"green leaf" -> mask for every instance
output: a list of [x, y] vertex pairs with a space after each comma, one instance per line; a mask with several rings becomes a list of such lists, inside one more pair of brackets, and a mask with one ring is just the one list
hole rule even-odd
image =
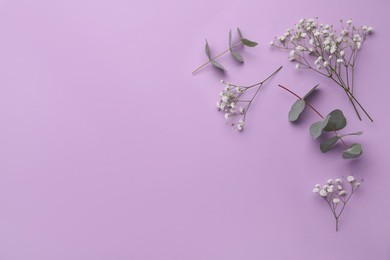
[[210, 50], [207, 40], [204, 41], [206, 41], [205, 46], [205, 52], [207, 56], [209, 59], [210, 61], [211, 59]]
[[342, 155], [343, 159], [351, 159], [360, 157], [362, 154], [362, 148], [360, 144], [354, 143], [348, 149], [344, 151]]
[[226, 71], [224, 67], [219, 63], [213, 60], [210, 60], [211, 64], [215, 67], [223, 71], [224, 73]]
[[258, 45], [258, 43], [251, 41], [245, 38], [242, 38], [241, 41], [245, 46], [252, 47], [256, 47], [254, 46]]
[[241, 41], [242, 38], [243, 40], [243, 36], [240, 29], [238, 28], [237, 27], [237, 32]]
[[316, 90], [319, 85], [318, 83], [317, 85], [312, 88], [303, 98], [303, 100], [305, 100]]
[[298, 99], [292, 106], [290, 111], [289, 112], [288, 117], [289, 121], [293, 122], [297, 120], [304, 109], [305, 107], [305, 101]]
[[335, 109], [337, 110], [333, 110], [330, 114], [329, 112], [330, 119], [328, 123], [324, 129], [324, 131], [335, 131], [343, 129], [347, 124], [346, 118], [345, 117], [342, 111], [338, 109]]
[[231, 53], [234, 58], [241, 63], [245, 62], [244, 61], [243, 57], [237, 52], [236, 52], [232, 50], [231, 49]]
[[339, 136], [334, 136], [324, 141], [320, 144], [320, 148], [321, 152], [325, 153], [329, 151], [336, 145], [340, 138]]
[[229, 47], [231, 50], [232, 46], [232, 33], [230, 29], [229, 34]]
[[329, 114], [323, 121], [319, 121], [314, 123], [310, 126], [310, 132], [313, 139], [314, 140], [321, 136], [323, 130], [326, 126], [327, 125], [330, 118]]
[[342, 135], [341, 137], [349, 136], [354, 135], [360, 135], [364, 133], [361, 131], [358, 132], [355, 132], [347, 134]]

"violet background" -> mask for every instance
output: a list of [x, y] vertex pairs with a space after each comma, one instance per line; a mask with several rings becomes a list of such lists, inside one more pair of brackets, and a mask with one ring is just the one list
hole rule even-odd
[[[305, 0], [287, 1], [199, 1], [49, 0], [1, 0], [0, 8], [0, 260], [126, 259], [139, 260], [334, 259], [390, 259], [390, 183], [388, 145], [390, 128], [388, 72], [389, 50], [389, 1], [334, 1], [318, 2]], [[376, 122], [370, 123], [366, 118], [360, 123], [342, 92], [328, 80], [312, 73], [295, 70], [286, 57], [289, 53], [270, 49], [268, 42], [301, 18], [319, 16], [322, 22], [336, 24], [340, 18], [353, 18], [356, 24], [373, 26], [376, 33], [366, 41], [358, 60], [356, 95], [372, 115]], [[324, 114], [338, 107], [345, 112], [349, 120], [348, 131], [365, 131], [363, 136], [350, 138], [363, 143], [364, 157], [354, 161], [344, 161], [336, 151], [323, 155], [308, 133], [309, 124], [318, 118], [309, 111], [305, 112], [305, 119], [295, 127], [287, 121], [287, 112], [296, 98], [276, 87], [279, 82], [302, 94], [319, 82], [321, 90], [311, 102]], [[224, 124], [223, 116], [214, 107], [221, 89], [220, 78], [245, 86], [262, 80], [281, 65], [285, 68], [262, 89], [248, 116], [247, 128], [243, 134], [234, 131]], [[364, 179], [361, 190], [354, 196], [342, 217], [338, 234], [334, 229], [334, 220], [325, 203], [311, 192], [313, 184], [352, 173]], [[213, 54], [226, 48], [228, 31], [238, 26], [248, 38], [259, 42], [259, 47], [241, 50], [246, 62], [242, 67], [227, 55], [219, 60], [230, 72], [224, 76], [209, 66], [194, 76], [189, 72], [204, 61], [204, 38], [208, 38]]]

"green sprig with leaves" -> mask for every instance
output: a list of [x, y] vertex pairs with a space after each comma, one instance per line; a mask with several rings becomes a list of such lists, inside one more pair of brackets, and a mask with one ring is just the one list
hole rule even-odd
[[344, 145], [345, 149], [342, 154], [342, 159], [352, 159], [360, 157], [362, 154], [362, 147], [359, 143], [354, 143], [349, 146], [345, 143], [344, 138], [350, 136], [355, 136], [360, 135], [364, 132], [356, 132], [345, 134], [339, 134], [338, 131], [343, 129], [347, 126], [347, 121], [342, 111], [338, 109], [336, 109], [331, 112], [325, 117], [314, 108], [307, 100], [311, 94], [315, 92], [318, 86], [319, 85], [314, 86], [306, 95], [302, 97], [297, 94], [289, 89], [281, 85], [278, 86], [287, 91], [297, 97], [298, 99], [292, 106], [288, 116], [289, 121], [293, 122], [297, 121], [304, 110], [306, 106], [307, 107], [311, 108], [322, 120], [313, 123], [310, 127], [310, 133], [313, 140], [317, 139], [325, 133], [328, 132], [332, 132], [335, 134], [331, 137], [326, 139], [321, 142], [320, 147], [321, 152], [325, 153], [333, 149], [339, 141]]
[[213, 57], [212, 58], [211, 53], [209, 45], [207, 39], [204, 41], [206, 41], [205, 46], [205, 52], [208, 59], [209, 60], [197, 68], [191, 73], [194, 74], [202, 68], [210, 63], [212, 66], [224, 72], [227, 70], [218, 62], [215, 60], [218, 58], [225, 54], [225, 53], [230, 52], [233, 57], [240, 63], [244, 63], [244, 60], [241, 54], [237, 51], [236, 47], [243, 45], [249, 47], [255, 47], [258, 43], [255, 42], [243, 37], [242, 31], [238, 28], [237, 29], [237, 33], [240, 39], [241, 40], [237, 43], [233, 44], [232, 37], [232, 32], [230, 29], [229, 34], [229, 38], [228, 45], [229, 43], [229, 48], [217, 55]]

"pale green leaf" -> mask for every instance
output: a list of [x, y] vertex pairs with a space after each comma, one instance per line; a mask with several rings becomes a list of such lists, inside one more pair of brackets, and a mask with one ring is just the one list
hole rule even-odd
[[305, 107], [305, 101], [298, 99], [292, 106], [290, 111], [289, 112], [288, 117], [289, 121], [293, 122], [297, 120], [304, 109]]
[[241, 63], [245, 62], [244, 61], [243, 57], [237, 52], [236, 52], [232, 50], [231, 49], [231, 53], [234, 58]]
[[314, 140], [321, 136], [323, 130], [328, 123], [330, 116], [328, 115], [324, 120], [313, 123], [310, 127], [310, 131], [311, 135]]
[[354, 143], [348, 149], [344, 151], [342, 155], [343, 159], [352, 159], [360, 157], [362, 154], [362, 148], [360, 144]]
[[324, 131], [335, 131], [343, 129], [347, 124], [346, 118], [345, 117], [342, 111], [338, 109], [337, 109], [335, 110], [334, 110], [330, 113], [329, 114], [330, 118], [328, 123], [324, 129]]
[[328, 139], [327, 139], [320, 144], [320, 148], [321, 152], [325, 153], [329, 151], [336, 145], [340, 138], [339, 136], [334, 136]]
[[254, 46], [258, 45], [258, 43], [251, 41], [245, 38], [242, 38], [241, 41], [245, 46], [252, 47], [256, 47]]
[[213, 66], [225, 72], [226, 71], [224, 67], [219, 63], [213, 60], [210, 61]]

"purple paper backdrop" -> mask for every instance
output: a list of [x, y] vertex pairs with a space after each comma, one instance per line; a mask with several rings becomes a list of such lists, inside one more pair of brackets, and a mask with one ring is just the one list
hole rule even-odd
[[[107, 260], [192, 260], [325, 259], [390, 260], [390, 182], [388, 146], [390, 127], [390, 91], [388, 82], [390, 2], [385, 0], [369, 1], [218, 1], [200, 0], [196, 1], [50, 0], [1, 0], [0, 8], [0, 260]], [[268, 42], [300, 18], [318, 16], [324, 23], [337, 23], [340, 18], [353, 18], [356, 24], [374, 26], [375, 34], [367, 40], [359, 58], [356, 94], [373, 116], [376, 123], [359, 122], [342, 92], [329, 81], [306, 71], [296, 71], [284, 52], [270, 49]], [[317, 142], [311, 140], [307, 127], [317, 116], [308, 110], [304, 120], [295, 127], [288, 122], [287, 113], [295, 98], [275, 86], [284, 84], [302, 94], [319, 82], [322, 88], [313, 102], [324, 114], [338, 107], [345, 112], [349, 120], [348, 131], [365, 131], [358, 139], [364, 147], [364, 156], [358, 161], [343, 161], [338, 152], [320, 153]], [[285, 68], [262, 89], [248, 115], [247, 129], [241, 134], [229, 128], [215, 108], [222, 78], [243, 85], [261, 81], [281, 64]], [[313, 184], [352, 173], [365, 179], [361, 189], [352, 199], [341, 219], [340, 232], [335, 233], [333, 216], [323, 201], [311, 192]], [[193, 77], [190, 72], [205, 60], [204, 38], [208, 39], [214, 53], [226, 47], [228, 30], [238, 26], [250, 38], [260, 43], [258, 47], [241, 51], [247, 63], [241, 67], [229, 55], [220, 59], [230, 72], [225, 77], [208, 66]]]

